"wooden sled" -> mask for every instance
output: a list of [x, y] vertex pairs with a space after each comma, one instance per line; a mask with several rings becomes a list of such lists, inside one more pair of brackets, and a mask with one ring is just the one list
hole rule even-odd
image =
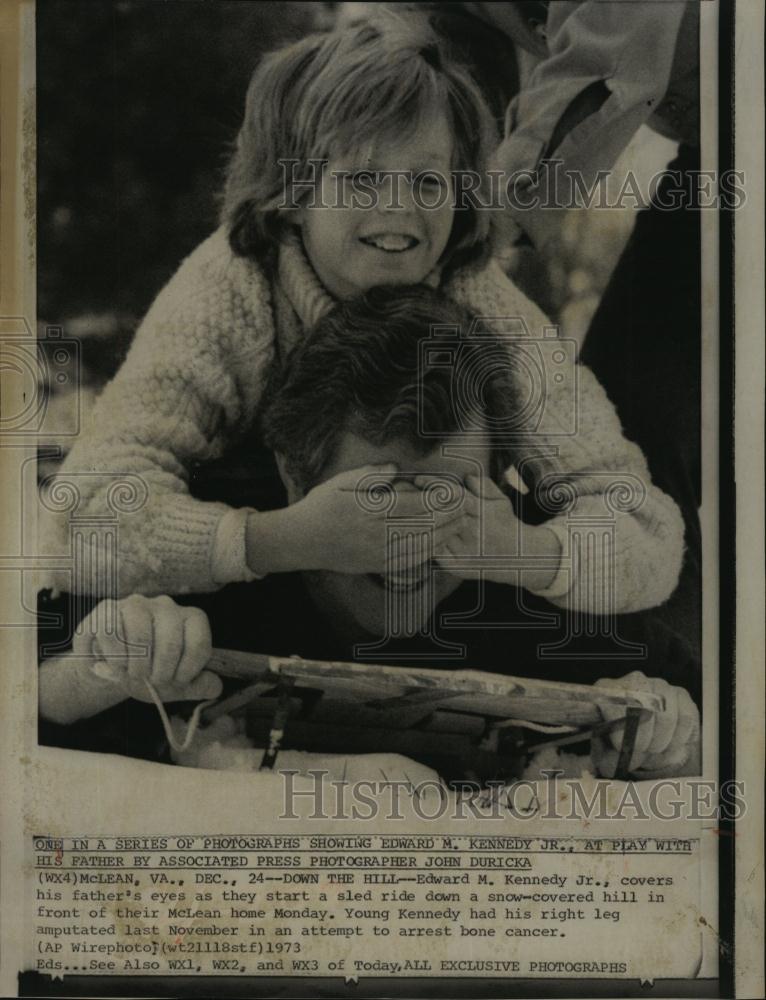
[[[429, 764], [444, 774], [463, 774], [466, 780], [508, 780], [519, 775], [529, 754], [544, 747], [587, 743], [594, 734], [625, 727], [615, 777], [626, 779], [640, 719], [664, 708], [662, 697], [649, 693], [601, 689], [589, 685], [528, 679], [470, 670], [450, 670], [307, 660], [216, 649], [207, 667], [220, 675], [246, 682], [241, 689], [205, 710], [202, 718], [209, 722], [224, 714], [245, 717], [248, 736], [265, 748], [262, 767], [273, 768], [280, 748], [344, 754], [399, 753]], [[605, 703], [622, 709], [620, 719], [605, 723], [599, 706]]]

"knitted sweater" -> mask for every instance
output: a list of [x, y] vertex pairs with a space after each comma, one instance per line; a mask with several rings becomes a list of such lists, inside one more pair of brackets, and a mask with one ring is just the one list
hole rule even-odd
[[[95, 591], [98, 596], [206, 592], [243, 577], [244, 523], [226, 505], [192, 499], [186, 485], [191, 462], [219, 457], [237, 430], [252, 421], [275, 348], [284, 354], [332, 303], [295, 239], [282, 245], [276, 279], [270, 282], [256, 263], [233, 255], [223, 231], [219, 229], [187, 258], [150, 308], [118, 373], [99, 398], [57, 477], [75, 487], [76, 510], [48, 514], [46, 553], [71, 554], [71, 527], [96, 521], [117, 527], [117, 561], [105, 557], [104, 529], [93, 534], [90, 576], [56, 572], [48, 582], [59, 589]], [[616, 413], [595, 377], [584, 366], [551, 361], [551, 340], [540, 339], [550, 321], [513, 284], [495, 261], [481, 268], [464, 269], [443, 285], [444, 292], [479, 316], [524, 318], [529, 357], [543, 358], [542, 394], [527, 416], [514, 447], [520, 475], [552, 518], [545, 523], [557, 533], [562, 547], [562, 562], [554, 584], [541, 593], [558, 606], [626, 612], [654, 606], [668, 598], [676, 585], [682, 558], [684, 526], [674, 502], [651, 484], [643, 453], [623, 437]], [[593, 531], [609, 534], [609, 556], [578, 540], [590, 524]], [[517, 365], [522, 399], [530, 396], [529, 365]], [[611, 594], [611, 609], [602, 604], [604, 592]], [[221, 558], [221, 545], [237, 555]]]

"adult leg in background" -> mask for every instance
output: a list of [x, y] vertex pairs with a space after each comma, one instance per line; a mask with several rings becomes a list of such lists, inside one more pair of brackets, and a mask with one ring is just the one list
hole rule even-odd
[[692, 207], [662, 209], [659, 204], [670, 204], [671, 189], [688, 183], [699, 166], [699, 150], [682, 146], [657, 194], [657, 202], [639, 214], [630, 239], [618, 263], [587, 334], [581, 358], [601, 382], [618, 411], [626, 436], [640, 445], [646, 456], [653, 482], [676, 500], [685, 519], [686, 553], [679, 586], [669, 602], [652, 612], [681, 635], [699, 655], [701, 622], [700, 443], [701, 280], [700, 267], [700, 211]]

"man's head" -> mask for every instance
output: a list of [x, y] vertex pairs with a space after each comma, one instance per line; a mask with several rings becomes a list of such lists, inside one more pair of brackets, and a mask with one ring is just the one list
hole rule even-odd
[[[340, 303], [322, 319], [282, 366], [274, 368], [265, 393], [261, 421], [265, 442], [275, 451], [291, 504], [315, 486], [343, 472], [365, 466], [395, 463], [403, 488], [412, 489], [414, 475], [429, 475], [442, 479], [450, 493], [469, 474], [490, 476], [498, 481], [511, 459], [502, 435], [515, 425], [518, 403], [507, 343], [483, 331], [479, 337], [471, 333], [471, 317], [461, 307], [425, 286], [375, 288], [358, 298]], [[384, 633], [392, 601], [412, 599], [408, 615], [413, 632], [424, 626], [439, 603], [460, 584], [458, 579], [431, 566], [402, 588], [377, 575], [351, 575], [327, 572], [311, 574], [310, 587], [318, 602], [372, 633]], [[430, 497], [423, 496], [423, 525], [428, 525]]]

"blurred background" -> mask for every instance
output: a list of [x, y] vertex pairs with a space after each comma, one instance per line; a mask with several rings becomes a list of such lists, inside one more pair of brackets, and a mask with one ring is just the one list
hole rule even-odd
[[[53, 324], [81, 342], [80, 420], [102, 385], [119, 366], [141, 317], [184, 257], [215, 228], [224, 167], [240, 123], [248, 80], [261, 53], [313, 30], [329, 30], [339, 18], [354, 17], [364, 5], [315, 2], [274, 3], [261, 0], [37, 0], [37, 217], [38, 315], [41, 328]], [[559, 251], [544, 268], [531, 252], [514, 252], [507, 264], [513, 276], [561, 326], [563, 334], [581, 340], [634, 222], [635, 209], [570, 211]], [[642, 127], [617, 165], [631, 167], [644, 182], [673, 156], [674, 144]], [[512, 66], [513, 56], [488, 39], [480, 40], [484, 86], [504, 88], [530, 71], [523, 56]], [[56, 407], [68, 408], [64, 393], [75, 391], [76, 379], [40, 388], [50, 395], [46, 426], [57, 427]]]

